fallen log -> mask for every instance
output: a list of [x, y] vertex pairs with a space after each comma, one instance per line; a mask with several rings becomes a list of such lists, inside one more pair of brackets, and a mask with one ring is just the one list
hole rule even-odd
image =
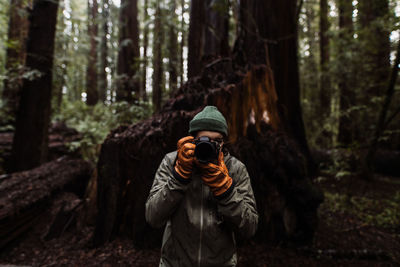
[[82, 198], [93, 167], [87, 162], [83, 160], [64, 157], [53, 161], [49, 162], [31, 170], [0, 176], [0, 249], [10, 242], [17, 238], [35, 224], [36, 219], [40, 217], [46, 209], [51, 204], [53, 196], [62, 191], [68, 191], [73, 192]]
[[202, 75], [189, 80], [163, 108], [161, 112], [146, 120], [134, 125], [119, 127], [111, 132], [102, 145], [97, 168], [98, 174], [97, 189], [98, 213], [93, 241], [95, 245], [101, 245], [119, 234], [132, 238], [135, 245], [139, 247], [159, 246], [162, 229], [152, 229], [145, 221], [145, 204], [156, 170], [165, 154], [176, 149], [176, 141], [188, 133], [189, 120], [206, 105], [216, 105], [226, 118], [229, 128], [229, 148], [232, 153], [245, 163], [250, 174], [256, 198], [260, 221], [256, 236], [260, 241], [278, 243], [284, 242], [309, 243], [312, 239], [317, 223], [317, 209], [322, 200], [322, 195], [310, 182], [306, 172], [306, 161], [299, 148], [281, 129], [276, 103], [277, 99], [273, 83], [271, 70], [263, 66], [257, 66], [246, 72], [242, 70], [234, 70], [229, 58], [210, 63], [203, 71]]

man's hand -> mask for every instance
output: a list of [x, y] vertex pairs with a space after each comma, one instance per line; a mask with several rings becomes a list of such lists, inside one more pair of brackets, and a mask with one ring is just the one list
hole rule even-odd
[[233, 183], [232, 179], [229, 175], [228, 170], [224, 162], [224, 156], [222, 152], [219, 152], [218, 165], [211, 163], [204, 164], [196, 162], [200, 168], [202, 172], [202, 179], [204, 183], [208, 185], [215, 196], [220, 196], [231, 188]]
[[177, 158], [175, 166], [175, 170], [179, 175], [181, 177], [184, 179], [189, 179], [191, 176], [193, 168], [195, 144], [192, 143], [195, 137], [189, 136], [180, 139], [177, 144], [177, 149], [178, 151]]

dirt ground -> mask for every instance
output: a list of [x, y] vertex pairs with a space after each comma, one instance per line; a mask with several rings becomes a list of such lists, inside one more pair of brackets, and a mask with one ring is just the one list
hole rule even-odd
[[[400, 178], [391, 177], [375, 176], [372, 181], [366, 182], [359, 178], [352, 176], [338, 178], [326, 176], [317, 178], [314, 182], [324, 191], [325, 199], [319, 210], [320, 222], [312, 246], [305, 248], [294, 248], [261, 244], [251, 241], [239, 248], [238, 253], [239, 266], [400, 266]], [[93, 233], [93, 227], [85, 227], [75, 228], [67, 231], [59, 238], [47, 241], [42, 240], [43, 228], [46, 218], [42, 218], [42, 222], [18, 243], [4, 251], [0, 255], [0, 265], [47, 266], [158, 266], [160, 253], [158, 249], [150, 250], [143, 250], [135, 249], [129, 239], [119, 238], [99, 248], [90, 248], [90, 240]]]

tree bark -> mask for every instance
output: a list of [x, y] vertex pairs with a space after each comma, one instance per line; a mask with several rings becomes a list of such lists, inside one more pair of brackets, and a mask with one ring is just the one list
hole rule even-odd
[[7, 76], [4, 80], [4, 85], [2, 97], [6, 102], [6, 110], [10, 117], [15, 117], [18, 108], [20, 89], [22, 82], [22, 78], [21, 67], [25, 64], [26, 52], [26, 44], [25, 46], [29, 24], [27, 11], [23, 9], [27, 8], [27, 6], [23, 0], [11, 0], [10, 4], [8, 32], [8, 43], [6, 53], [6, 59], [5, 68], [7, 72]]
[[155, 21], [154, 30], [153, 55], [154, 53], [153, 62], [153, 85], [152, 100], [154, 109], [154, 113], [160, 111], [161, 107], [163, 86], [164, 82], [163, 75], [163, 56], [162, 52], [163, 34], [161, 27], [161, 15], [162, 17], [161, 8], [158, 0], [156, 6]]
[[329, 72], [330, 52], [330, 39], [328, 35], [330, 24], [328, 18], [328, 10], [329, 8], [327, 0], [320, 0], [320, 19], [319, 23], [320, 27], [319, 33], [320, 45], [320, 66], [321, 72], [319, 93], [319, 111], [322, 118], [326, 118], [330, 116], [331, 98], [331, 84]]
[[185, 29], [184, 17], [185, 11], [185, 0], [181, 0], [181, 32], [180, 51], [180, 87], [183, 85], [184, 81], [185, 72], [184, 67], [184, 51], [186, 35], [185, 34], [186, 30]]
[[88, 0], [88, 33], [90, 40], [90, 49], [88, 57], [88, 62], [86, 78], [87, 98], [86, 103], [91, 106], [95, 105], [98, 101], [98, 97], [97, 74], [98, 76], [97, 67], [97, 51], [98, 44], [97, 40], [98, 36], [98, 21], [97, 23], [98, 15], [98, 5], [97, 0]]
[[[174, 23], [169, 24], [169, 34], [168, 39], [169, 37], [168, 46], [168, 55], [169, 59], [168, 63], [169, 81], [169, 89], [171, 97], [176, 91], [177, 87], [177, 75], [178, 58], [177, 53], [178, 47], [177, 38], [176, 27]], [[170, 16], [170, 21], [176, 21], [176, 17], [175, 13], [176, 7], [176, 0], [170, 0], [170, 4], [169, 13], [171, 17]]]
[[240, 1], [239, 28], [239, 38], [236, 42], [235, 47], [235, 53], [238, 58], [237, 60], [243, 65], [250, 64], [263, 64], [272, 69], [276, 90], [278, 97], [278, 108], [284, 129], [287, 134], [295, 139], [308, 159], [309, 169], [311, 172], [315, 169], [306, 139], [300, 101], [300, 92], [297, 47], [297, 23], [296, 16], [297, 8], [296, 1], [275, 1], [271, 0], [263, 1], [245, 1]]
[[149, 20], [148, 7], [148, 0], [144, 0], [144, 8], [143, 12], [144, 20], [145, 26], [144, 24], [143, 39], [143, 58], [142, 71], [142, 75], [141, 84], [142, 82], [140, 98], [141, 99], [145, 101], [147, 100], [146, 86], [147, 87], [147, 72], [148, 58], [147, 56], [148, 42], [149, 29], [148, 24]]
[[21, 97], [16, 122], [16, 128], [12, 147], [13, 171], [30, 169], [39, 165], [46, 160], [47, 155], [48, 131], [51, 108], [51, 99], [52, 73], [54, 49], [55, 33], [57, 18], [58, 1], [35, 0], [30, 19], [30, 25], [28, 37], [26, 67], [32, 71], [37, 73], [35, 79], [24, 79], [21, 91]]
[[229, 43], [229, 5], [228, 1], [220, 0], [207, 0], [206, 15], [205, 40], [203, 49], [203, 53], [205, 57], [210, 59], [220, 57], [224, 57], [229, 56], [230, 52]]
[[188, 39], [188, 78], [191, 78], [199, 74], [202, 67], [202, 59], [203, 55], [202, 51], [204, 43], [204, 30], [205, 8], [205, 0], [191, 0], [190, 11], [190, 19]]
[[387, 27], [385, 22], [387, 22], [389, 13], [389, 5], [388, 0], [376, 0], [368, 1], [362, 0], [358, 2], [358, 12], [360, 28], [359, 35], [359, 39], [361, 43], [362, 70], [362, 76], [364, 81], [363, 85], [366, 104], [374, 104], [370, 102], [371, 98], [383, 95], [387, 79], [388, 81], [390, 70], [390, 32]]
[[99, 74], [98, 78], [99, 94], [99, 100], [104, 103], [107, 99], [108, 84], [106, 68], [108, 67], [108, 44], [107, 35], [109, 31], [108, 29], [109, 11], [109, 0], [102, 0], [101, 27], [101, 40], [99, 44], [99, 51], [100, 49], [99, 58]]
[[344, 66], [349, 66], [340, 75], [338, 84], [340, 97], [339, 101], [340, 109], [338, 142], [344, 145], [349, 145], [354, 141], [356, 133], [355, 132], [355, 126], [356, 120], [354, 120], [354, 112], [351, 112], [350, 108], [356, 104], [355, 95], [352, 80], [353, 78], [350, 59], [348, 55], [348, 50], [353, 41], [353, 36], [354, 28], [352, 19], [353, 9], [352, 1], [339, 0], [338, 4], [339, 14], [339, 27], [340, 31], [339, 35], [340, 41], [338, 50], [340, 63]]
[[139, 67], [138, 60], [140, 55], [139, 48], [139, 33], [137, 15], [138, 15], [137, 4], [137, 0], [122, 0], [121, 2], [119, 22], [119, 47], [118, 58], [117, 73], [118, 77], [117, 82], [116, 101], [126, 101], [129, 103], [133, 103], [139, 101], [140, 87], [139, 79], [136, 77]]

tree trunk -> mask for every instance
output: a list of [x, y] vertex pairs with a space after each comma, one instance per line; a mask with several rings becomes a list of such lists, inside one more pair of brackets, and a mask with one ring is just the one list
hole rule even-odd
[[52, 198], [62, 190], [72, 191], [83, 197], [86, 187], [92, 172], [92, 167], [88, 162], [79, 159], [61, 158], [45, 164], [32, 170], [16, 173], [2, 178], [0, 190], [0, 203], [3, 203], [0, 207], [0, 249], [30, 229], [38, 218], [42, 215], [46, 208], [50, 206]]
[[161, 107], [163, 86], [164, 81], [163, 76], [163, 59], [162, 50], [163, 36], [163, 32], [161, 28], [161, 17], [162, 15], [159, 1], [158, 0], [156, 5], [155, 22], [154, 29], [153, 56], [154, 54], [153, 61], [153, 85], [152, 100], [154, 109], [154, 113], [160, 111]]
[[26, 50], [25, 44], [29, 25], [28, 19], [28, 15], [25, 9], [27, 5], [23, 0], [11, 0], [10, 4], [8, 32], [8, 43], [6, 53], [6, 59], [5, 68], [7, 72], [7, 76], [4, 80], [4, 85], [2, 97], [6, 102], [6, 110], [10, 117], [15, 118], [18, 107], [20, 90], [22, 83], [22, 78], [21, 67], [25, 64]]
[[359, 98], [360, 104], [367, 106], [368, 108], [361, 111], [361, 123], [360, 127], [362, 132], [367, 132], [368, 134], [361, 136], [363, 142], [370, 142], [370, 138], [366, 137], [372, 135], [378, 125], [371, 124], [371, 121], [378, 122], [378, 114], [374, 111], [379, 110], [383, 103], [386, 85], [390, 72], [390, 55], [391, 51], [390, 42], [390, 31], [388, 26], [390, 14], [389, 11], [389, 0], [375, 0], [367, 1], [363, 0], [358, 2], [359, 32], [358, 44], [359, 42], [359, 58], [361, 58], [359, 70], [360, 76], [358, 80], [358, 87], [363, 89], [363, 94]]
[[389, 13], [389, 7], [388, 0], [374, 0], [368, 1], [362, 0], [358, 2], [358, 15], [361, 29], [360, 30], [359, 38], [361, 43], [362, 63], [363, 67], [362, 76], [365, 81], [364, 94], [369, 101], [364, 102], [370, 104], [370, 100], [374, 97], [383, 96], [386, 83], [388, 79], [390, 71], [390, 32], [385, 22], [387, 22]]
[[98, 79], [99, 93], [99, 100], [104, 103], [107, 99], [108, 82], [106, 69], [108, 66], [108, 43], [107, 36], [108, 32], [109, 10], [109, 0], [102, 0], [101, 27], [101, 40], [99, 44], [100, 53], [99, 54], [99, 75]]
[[[338, 86], [340, 98], [339, 103], [340, 107], [339, 128], [338, 142], [344, 145], [349, 145], [354, 141], [355, 135], [355, 126], [356, 120], [354, 120], [354, 112], [351, 112], [350, 108], [355, 106], [355, 95], [353, 85], [355, 84], [350, 81], [355, 78], [353, 78], [351, 67], [347, 67], [340, 75]], [[339, 56], [339, 60], [343, 66], [351, 66], [350, 58], [348, 55], [348, 50], [353, 41], [353, 21], [352, 23], [353, 6], [351, 1], [343, 0], [339, 0], [338, 4], [339, 14], [339, 27], [340, 31], [339, 36], [340, 41], [338, 50]]]
[[133, 103], [139, 101], [140, 85], [139, 80], [136, 76], [139, 68], [138, 59], [140, 55], [139, 52], [139, 33], [137, 15], [138, 15], [137, 4], [137, 0], [122, 0], [121, 2], [119, 22], [119, 46], [117, 72], [118, 78], [117, 84], [116, 99], [118, 101], [126, 101], [129, 103]]
[[263, 64], [272, 69], [276, 89], [278, 97], [278, 108], [284, 129], [287, 134], [295, 139], [300, 146], [308, 161], [310, 171], [315, 170], [305, 135], [304, 125], [302, 115], [302, 111], [300, 103], [300, 92], [297, 47], [297, 10], [296, 1], [284, 0], [286, 1], [275, 1], [271, 0], [263, 1], [244, 1], [240, 1], [239, 28], [239, 38], [236, 42], [235, 47], [235, 54], [239, 57], [237, 61], [244, 65], [249, 64]]
[[97, 23], [98, 15], [98, 5], [97, 0], [88, 0], [88, 34], [90, 38], [90, 49], [88, 57], [88, 62], [86, 78], [86, 86], [87, 98], [86, 103], [91, 106], [95, 105], [98, 101], [97, 70], [97, 49], [98, 45], [97, 41], [98, 35], [98, 21]]
[[183, 85], [184, 81], [185, 72], [184, 67], [184, 51], [186, 35], [185, 34], [186, 30], [185, 29], [184, 17], [185, 11], [185, 0], [181, 0], [181, 11], [182, 9], [181, 16], [181, 33], [180, 52], [180, 87]]
[[329, 72], [330, 52], [330, 39], [328, 35], [330, 25], [328, 18], [328, 10], [329, 8], [327, 0], [320, 0], [320, 28], [319, 32], [320, 44], [320, 64], [321, 74], [320, 78], [319, 111], [320, 116], [324, 119], [330, 116], [331, 98], [331, 84]]
[[210, 59], [220, 57], [220, 56], [224, 57], [229, 56], [230, 52], [229, 43], [229, 5], [228, 1], [220, 0], [207, 0], [206, 15], [205, 40], [203, 49], [203, 53], [205, 57]]
[[147, 71], [148, 59], [147, 55], [148, 41], [149, 29], [148, 24], [149, 20], [148, 7], [148, 0], [144, 0], [144, 11], [143, 9], [144, 16], [144, 20], [145, 26], [144, 24], [143, 39], [143, 58], [142, 73], [142, 77], [141, 82], [142, 82], [140, 98], [141, 99], [145, 101], [147, 100], [147, 95], [146, 91], [147, 83]]
[[205, 8], [205, 0], [191, 0], [190, 11], [190, 19], [188, 39], [188, 78], [191, 78], [199, 74], [202, 67], [202, 59], [203, 55], [202, 50], [204, 43], [204, 30]]
[[[177, 71], [178, 61], [177, 52], [178, 48], [176, 28], [175, 24], [171, 23], [169, 26], [169, 34], [168, 49], [169, 59], [168, 63], [169, 81], [169, 87], [171, 97], [176, 91], [177, 87]], [[170, 4], [169, 13], [171, 14], [170, 21], [176, 21], [176, 17], [175, 13], [176, 7], [176, 0], [170, 0]]]
[[46, 160], [47, 154], [48, 134], [51, 106], [52, 73], [55, 35], [57, 16], [58, 1], [35, 0], [30, 19], [30, 25], [28, 37], [26, 67], [37, 74], [34, 79], [24, 79], [21, 91], [21, 97], [16, 122], [16, 128], [12, 146], [13, 171], [24, 170], [32, 168], [39, 165]]
[[[169, 100], [161, 111], [148, 120], [129, 126], [122, 126], [110, 133], [102, 146], [98, 166], [98, 214], [94, 239], [95, 244], [100, 245], [116, 235], [122, 235], [131, 237], [135, 245], [140, 247], [159, 246], [162, 230], [155, 230], [145, 223], [144, 212], [145, 203], [158, 166], [166, 153], [176, 149], [176, 142], [183, 136], [187, 135], [189, 123], [193, 116], [206, 105], [216, 105], [226, 117], [229, 127], [230, 151], [246, 164], [251, 177], [260, 217], [257, 239], [266, 242], [278, 243], [282, 242], [309, 243], [316, 228], [317, 208], [322, 199], [321, 195], [311, 184], [306, 176], [302, 157], [295, 144], [285, 135], [273, 131], [272, 127], [279, 131], [279, 116], [276, 94], [271, 70], [263, 66], [253, 67], [247, 72], [243, 69], [233, 69], [237, 64], [228, 59], [223, 59], [209, 64], [202, 72], [202, 76], [190, 80], [177, 93], [176, 97]], [[269, 113], [269, 118], [262, 117], [264, 113]], [[221, 88], [221, 84], [229, 85]], [[253, 116], [248, 115], [253, 111]]]

